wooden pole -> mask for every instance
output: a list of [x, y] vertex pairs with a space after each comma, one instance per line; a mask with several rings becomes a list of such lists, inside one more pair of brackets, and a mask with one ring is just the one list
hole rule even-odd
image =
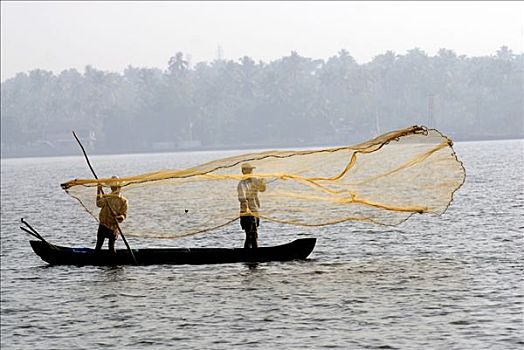
[[[21, 222], [27, 226], [35, 237], [41, 240], [46, 243], [48, 242], [42, 237], [26, 220], [25, 222], [24, 218], [21, 218]], [[30, 231], [22, 227], [19, 227], [23, 230], [27, 232]]]
[[[88, 165], [94, 177], [98, 180], [98, 178], [90, 162], [87, 154], [81, 142], [74, 131], [73, 130], [73, 135], [80, 146]], [[137, 261], [118, 223], [115, 216], [115, 222], [118, 230], [130, 254], [135, 265], [137, 265]], [[113, 217], [115, 213], [111, 207], [108, 208], [110, 208], [113, 215]], [[103, 188], [102, 190], [102, 195], [103, 193]]]

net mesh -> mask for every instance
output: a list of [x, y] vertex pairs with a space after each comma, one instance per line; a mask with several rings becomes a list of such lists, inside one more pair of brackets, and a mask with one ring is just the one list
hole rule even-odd
[[[450, 204], [453, 194], [465, 181], [465, 170], [452, 148], [452, 141], [437, 130], [414, 126], [406, 129], [393, 131], [358, 145], [299, 151], [282, 150], [252, 153], [216, 160], [187, 169], [177, 170], [165, 170], [117, 179], [77, 179], [61, 184], [67, 193], [78, 200], [97, 221], [99, 210], [96, 206], [96, 187], [100, 182], [109, 192], [109, 187], [117, 182], [122, 186], [122, 194], [129, 200], [128, 218], [120, 225], [127, 236], [163, 238], [176, 238], [214, 230], [236, 221], [240, 215], [237, 188], [239, 181], [250, 177], [265, 180], [267, 190], [258, 193], [260, 208], [253, 214], [263, 219], [292, 225], [315, 226], [329, 225], [349, 221], [361, 221], [387, 225], [399, 224], [415, 213], [442, 214]], [[240, 166], [247, 162], [256, 167], [252, 174], [243, 176]]]

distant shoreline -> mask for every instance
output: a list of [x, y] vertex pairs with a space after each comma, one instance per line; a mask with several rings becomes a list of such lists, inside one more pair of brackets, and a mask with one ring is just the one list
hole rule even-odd
[[[215, 146], [204, 147], [206, 146], [181, 148], [169, 150], [136, 150], [125, 152], [106, 152], [92, 151], [89, 155], [96, 156], [119, 155], [144, 154], [180, 153], [189, 152], [202, 152], [225, 151], [234, 151], [266, 149], [285, 149], [331, 147], [341, 146], [334, 144], [315, 144], [274, 144], [270, 145], [266, 144], [233, 145]], [[66, 157], [71, 156], [81, 156], [80, 149], [78, 152], [72, 151], [68, 152], [46, 153], [38, 153], [26, 151], [18, 152], [2, 152], [0, 159], [38, 158]], [[524, 141], [524, 136], [521, 137], [515, 136], [513, 137], [485, 137], [481, 138], [471, 137], [452, 138], [453, 142], [471, 142], [494, 141], [503, 141], [520, 140]]]

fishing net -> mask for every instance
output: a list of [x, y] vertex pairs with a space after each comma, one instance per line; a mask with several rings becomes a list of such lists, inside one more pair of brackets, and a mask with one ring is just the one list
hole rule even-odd
[[[129, 200], [128, 218], [120, 225], [127, 236], [175, 238], [213, 230], [236, 221], [240, 216], [237, 186], [242, 179], [255, 178], [266, 183], [266, 191], [258, 193], [260, 208], [252, 214], [262, 219], [291, 225], [316, 226], [335, 224], [347, 221], [358, 221], [389, 225], [399, 224], [415, 213], [442, 214], [451, 202], [453, 194], [465, 181], [465, 172], [452, 147], [452, 141], [436, 130], [416, 126], [390, 132], [358, 145], [309, 150], [283, 150], [252, 153], [216, 160], [187, 169], [177, 170], [164, 170], [116, 179], [77, 179], [61, 184], [67, 193], [78, 200], [97, 221], [100, 208], [96, 207], [96, 184], [102, 184], [108, 193], [111, 185], [122, 184], [122, 194]], [[256, 167], [252, 174], [242, 175], [241, 166], [247, 162]]]

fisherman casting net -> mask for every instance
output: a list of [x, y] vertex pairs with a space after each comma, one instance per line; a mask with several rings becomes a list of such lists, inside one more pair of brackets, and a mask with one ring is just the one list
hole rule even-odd
[[[240, 180], [250, 177], [265, 180], [266, 190], [258, 194], [261, 206], [255, 215], [262, 219], [286, 224], [306, 226], [319, 226], [351, 221], [360, 221], [388, 225], [399, 224], [415, 213], [442, 214], [451, 202], [453, 194], [464, 182], [465, 172], [452, 147], [452, 141], [436, 130], [415, 126], [410, 128], [393, 131], [359, 145], [299, 151], [271, 151], [252, 153], [216, 160], [184, 170], [165, 170], [117, 179], [75, 179], [62, 185], [68, 194], [79, 200], [86, 210], [97, 220], [100, 209], [96, 207], [97, 184], [102, 184], [107, 192], [116, 183], [122, 186], [122, 194], [129, 200], [128, 218], [120, 225], [127, 236], [174, 238], [210, 231], [239, 219], [239, 204], [237, 186]], [[247, 162], [256, 167], [252, 175], [243, 175], [240, 167]]]

